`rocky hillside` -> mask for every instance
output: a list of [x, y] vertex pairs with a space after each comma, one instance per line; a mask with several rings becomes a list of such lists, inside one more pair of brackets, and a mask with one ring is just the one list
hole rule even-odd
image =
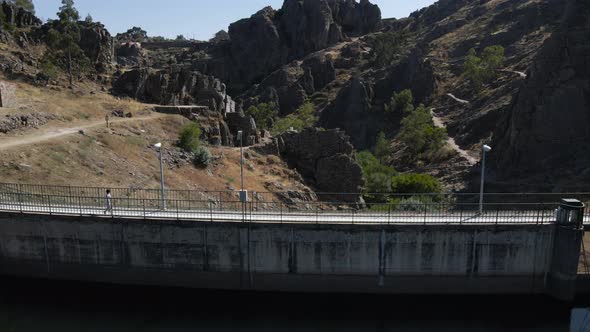
[[[366, 185], [366, 170], [360, 170], [354, 152], [372, 150], [388, 172], [427, 173], [441, 181], [446, 189], [471, 191], [477, 188], [482, 144], [492, 144], [490, 180], [493, 190], [582, 190], [587, 183], [590, 166], [584, 141], [588, 138], [588, 32], [590, 8], [583, 0], [442, 0], [403, 19], [382, 19], [380, 9], [368, 0], [285, 0], [281, 8], [264, 8], [252, 16], [231, 24], [228, 30], [209, 41], [155, 40], [139, 27], [113, 38], [100, 23], [78, 22], [82, 38], [78, 44], [93, 68], [77, 76], [78, 83], [88, 79], [119, 98], [132, 98], [144, 103], [178, 106], [177, 113], [201, 124], [204, 139], [211, 145], [237, 146], [237, 131], [245, 131], [244, 143], [281, 156], [317, 191], [358, 191]], [[5, 4], [1, 7], [16, 29], [0, 33], [6, 47], [0, 54], [0, 64], [8, 76], [52, 88], [68, 87], [63, 73], [54, 78], [46, 65], [52, 30], [60, 30], [56, 22], [44, 24], [18, 9]], [[297, 117], [310, 106], [312, 111], [304, 121]], [[283, 133], [290, 125], [304, 131]]]
[[[571, 18], [572, 7], [583, 18], [589, 9], [577, 0], [538, 1], [532, 0], [442, 0], [403, 19], [381, 20], [379, 9], [367, 1], [356, 2], [335, 0], [303, 1], [286, 1], [280, 9], [265, 8], [252, 16], [230, 25], [228, 38], [208, 43], [197, 43], [176, 53], [173, 62], [191, 70], [212, 75], [224, 82], [237, 101], [237, 112], [262, 103], [276, 105], [279, 117], [287, 116], [306, 103], [313, 104], [319, 119], [316, 125], [325, 128], [340, 128], [348, 135], [357, 150], [374, 149], [379, 134], [383, 132], [390, 144], [387, 163], [402, 171], [424, 172], [434, 175], [450, 189], [474, 191], [479, 173], [480, 146], [485, 143], [498, 145], [491, 156], [496, 190], [511, 190], [510, 179], [531, 175], [523, 190], [546, 190], [566, 184], [563, 179], [550, 182], [550, 186], [536, 186], [538, 179], [552, 177], [545, 169], [535, 169], [543, 161], [550, 161], [553, 169], [563, 165], [577, 173], [585, 170], [589, 164], [576, 156], [571, 146], [585, 138], [585, 101], [574, 96], [566, 97], [569, 85], [584, 87], [589, 76], [571, 63], [584, 58], [556, 53], [572, 40], [583, 41], [585, 35], [574, 32], [584, 28], [584, 19]], [[400, 139], [404, 114], [392, 110], [392, 97], [404, 90], [412, 91], [414, 107], [423, 104], [432, 114], [432, 125], [446, 129], [449, 139], [442, 151], [430, 151], [420, 157], [413, 156], [411, 144]], [[470, 50], [482, 55], [488, 47], [502, 47], [503, 62], [494, 70], [494, 78], [477, 87], [464, 72]], [[549, 114], [552, 103], [540, 91], [548, 92], [548, 85], [555, 88], [553, 100], [565, 98], [576, 116], [566, 117]], [[561, 79], [546, 76], [561, 71]], [[583, 53], [583, 43], [573, 51]], [[585, 91], [581, 87], [577, 93], [582, 97]], [[539, 104], [547, 105], [537, 110]]]

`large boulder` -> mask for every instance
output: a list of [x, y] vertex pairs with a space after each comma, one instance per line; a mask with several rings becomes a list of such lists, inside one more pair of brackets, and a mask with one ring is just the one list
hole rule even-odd
[[299, 133], [289, 132], [282, 135], [278, 138], [280, 155], [286, 160], [291, 167], [296, 169], [304, 178], [310, 184], [320, 193], [339, 193], [348, 195], [323, 195], [322, 199], [332, 199], [349, 203], [361, 203], [362, 199], [360, 195], [364, 182], [362, 170], [354, 158], [354, 148], [347, 137], [342, 131], [334, 130], [307, 129]]
[[[590, 172], [590, 129], [590, 33], [590, 2], [581, 0], [569, 0], [563, 23], [553, 35], [547, 40], [538, 54], [525, 82], [510, 112], [505, 117], [494, 136], [495, 154], [490, 157], [496, 178], [504, 180], [534, 176], [541, 173], [545, 176], [557, 176], [549, 183], [568, 178], [572, 180]], [[547, 182], [543, 178], [537, 183], [542, 184]]]

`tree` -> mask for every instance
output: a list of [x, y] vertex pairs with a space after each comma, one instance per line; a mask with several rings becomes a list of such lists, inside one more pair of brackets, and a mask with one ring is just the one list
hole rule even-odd
[[61, 50], [65, 55], [70, 86], [73, 86], [73, 78], [74, 64], [77, 63], [79, 65], [88, 61], [78, 44], [81, 38], [78, 23], [80, 16], [74, 5], [74, 0], [62, 0], [62, 4], [57, 15], [59, 17], [58, 26], [59, 32], [55, 31], [49, 31], [51, 47]]
[[185, 35], [180, 34], [182, 35], [178, 35], [176, 38], [176, 40], [181, 40], [183, 41], [187, 39], [183, 36]]
[[374, 148], [374, 152], [375, 156], [380, 160], [378, 161], [384, 162], [387, 157], [389, 156], [390, 152], [390, 150], [389, 141], [387, 140], [384, 132], [380, 132], [377, 137], [376, 143]]
[[85, 22], [89, 24], [93, 22], [93, 19], [91, 15], [89, 14], [88, 13], [85, 19]]
[[272, 123], [275, 117], [277, 116], [278, 112], [277, 108], [275, 104], [271, 102], [272, 103], [262, 103], [255, 106], [253, 105], [249, 107], [246, 111], [246, 115], [252, 116], [254, 119], [258, 128], [261, 129], [267, 129], [272, 126]]
[[292, 128], [295, 130], [299, 131], [305, 128], [313, 126], [316, 122], [317, 118], [315, 115], [315, 110], [313, 104], [308, 102], [298, 108], [296, 112], [278, 120], [274, 124], [272, 128], [271, 133], [275, 136], [279, 135], [286, 132]]
[[413, 95], [411, 90], [407, 89], [400, 92], [394, 92], [389, 105], [386, 105], [385, 109], [386, 113], [400, 113], [406, 115], [414, 110], [414, 100]]
[[501, 66], [505, 59], [505, 50], [502, 46], [494, 45], [485, 48], [480, 57], [477, 54], [474, 48], [469, 50], [465, 60], [463, 75], [470, 80], [476, 90], [480, 90], [485, 83], [487, 83], [496, 78], [497, 74], [496, 70]]
[[422, 154], [438, 150], [444, 146], [447, 135], [446, 129], [435, 127], [430, 111], [426, 109], [423, 105], [421, 105], [405, 117], [401, 122], [402, 127], [398, 135], [398, 139], [405, 145], [410, 153], [415, 157], [420, 158]]

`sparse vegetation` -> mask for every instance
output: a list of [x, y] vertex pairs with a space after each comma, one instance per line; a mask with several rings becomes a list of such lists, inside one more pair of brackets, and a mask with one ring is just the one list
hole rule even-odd
[[315, 115], [315, 110], [313, 104], [309, 103], [304, 103], [296, 112], [278, 120], [274, 124], [271, 133], [276, 136], [288, 131], [291, 127], [295, 130], [299, 131], [308, 127], [312, 127], [316, 123], [317, 119]]
[[498, 76], [496, 70], [501, 66], [505, 59], [505, 50], [502, 46], [494, 45], [485, 48], [480, 56], [478, 57], [475, 49], [470, 49], [467, 55], [464, 67], [463, 76], [468, 79], [476, 90], [480, 90], [484, 84], [488, 83]]
[[253, 105], [246, 110], [246, 114], [252, 116], [256, 122], [257, 128], [262, 130], [269, 129], [272, 125], [273, 119], [277, 116], [278, 112], [277, 106], [273, 103], [261, 103], [255, 106]]
[[178, 146], [184, 150], [188, 152], [196, 152], [199, 150], [201, 143], [200, 136], [201, 138], [201, 129], [197, 123], [191, 122], [183, 127], [180, 133], [179, 138]]

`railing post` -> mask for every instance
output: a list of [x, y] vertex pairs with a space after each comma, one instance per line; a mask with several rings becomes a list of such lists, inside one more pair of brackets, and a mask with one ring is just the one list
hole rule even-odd
[[143, 214], [143, 219], [145, 220], [147, 216], [146, 215], [146, 209], [145, 198], [142, 198]]
[[280, 212], [280, 221], [282, 225], [283, 223], [283, 215], [282, 202], [279, 202]]
[[319, 204], [316, 203], [316, 224], [319, 224]]
[[83, 216], [82, 208], [81, 199], [81, 198], [78, 194], [78, 201], [80, 216]]
[[388, 225], [390, 225], [391, 221], [391, 204], [388, 204]]
[[52, 215], [51, 199], [51, 197], [48, 193], [47, 196], [48, 200], [49, 214]]
[[499, 221], [499, 215], [500, 209], [498, 206], [496, 209], [496, 226], [498, 225]]
[[463, 223], [463, 207], [464, 206], [460, 205], [460, 223], [458, 224], [462, 225]]
[[213, 222], [213, 214], [212, 205], [210, 201], [209, 203], [210, 217], [210, 221]]
[[424, 203], [424, 224], [426, 227], [427, 223], [427, 205], [428, 204]]

